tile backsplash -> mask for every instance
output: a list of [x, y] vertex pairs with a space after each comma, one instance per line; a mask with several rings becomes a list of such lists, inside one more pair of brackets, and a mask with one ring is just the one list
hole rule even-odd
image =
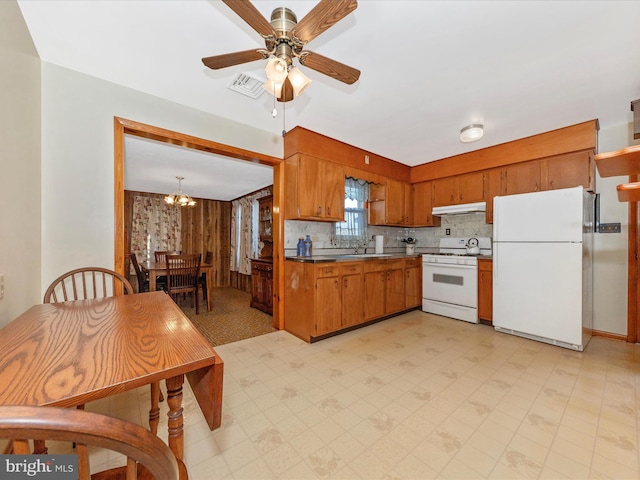
[[[374, 248], [373, 235], [384, 235], [384, 250], [390, 252], [399, 252], [404, 251], [405, 245], [401, 240], [408, 237], [417, 238], [416, 253], [421, 253], [423, 249], [438, 247], [439, 239], [446, 235], [446, 228], [450, 229], [450, 237], [492, 237], [492, 229], [493, 225], [485, 223], [485, 213], [467, 214], [442, 217], [441, 226], [437, 227], [404, 228], [400, 227], [372, 226], [368, 227], [370, 239], [369, 248]], [[313, 244], [313, 254], [348, 253], [341, 249], [335, 248], [330, 241], [333, 223], [327, 222], [288, 220], [285, 223], [285, 256], [295, 256], [297, 240], [310, 234]]]

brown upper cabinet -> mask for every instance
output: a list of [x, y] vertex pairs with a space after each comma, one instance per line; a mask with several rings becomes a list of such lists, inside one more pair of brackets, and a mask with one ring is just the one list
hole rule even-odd
[[485, 171], [487, 191], [487, 204], [486, 223], [493, 223], [493, 197], [501, 195], [508, 195], [583, 186], [587, 191], [595, 191], [594, 160], [593, 151], [582, 151], [496, 168]]
[[409, 183], [402, 182], [388, 178], [385, 184], [371, 184], [370, 189], [369, 214], [369, 224], [374, 225], [407, 226], [412, 225], [413, 210], [412, 187]]
[[504, 167], [505, 171], [504, 179], [506, 183], [504, 191], [507, 195], [523, 193], [536, 192], [541, 190], [541, 161], [533, 161], [515, 164]]
[[285, 160], [285, 219], [311, 220], [335, 222], [344, 220], [344, 209], [345, 177], [342, 165], [303, 155], [295, 155]]
[[484, 171], [474, 172], [433, 180], [433, 206], [443, 206], [470, 203], [481, 202], [485, 200]]
[[441, 218], [432, 216], [432, 181], [427, 181], [414, 184], [412, 186], [413, 217], [412, 224], [417, 227], [428, 226], [440, 226], [441, 222]]

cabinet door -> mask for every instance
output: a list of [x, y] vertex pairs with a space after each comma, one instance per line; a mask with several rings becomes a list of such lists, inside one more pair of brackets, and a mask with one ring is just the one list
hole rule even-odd
[[433, 206], [444, 206], [457, 204], [457, 181], [456, 177], [446, 177], [444, 178], [433, 180]]
[[404, 269], [399, 268], [386, 271], [386, 297], [385, 314], [393, 313], [404, 309], [405, 303], [405, 286]]
[[317, 161], [303, 157], [299, 159], [298, 178], [298, 199], [299, 205], [298, 212], [300, 217], [307, 218], [321, 219], [324, 215], [324, 200], [321, 194], [321, 180], [324, 173], [324, 162]]
[[355, 274], [353, 275], [346, 275], [342, 276], [342, 326], [345, 327], [361, 324], [364, 320], [364, 287], [362, 274]]
[[340, 277], [328, 277], [326, 278], [320, 278], [316, 280], [316, 305], [315, 312], [316, 316], [315, 335], [321, 335], [338, 330], [342, 327], [341, 316], [341, 298]]
[[266, 313], [272, 314], [273, 310], [273, 276], [272, 271], [264, 271], [261, 276], [263, 299], [264, 304]]
[[404, 206], [404, 210], [403, 225], [407, 226], [412, 225], [413, 213], [413, 190], [411, 184], [403, 184], [404, 200], [403, 202]]
[[440, 226], [440, 217], [433, 217], [432, 212], [432, 181], [416, 183], [412, 187], [412, 201], [413, 207], [411, 223], [415, 226]]
[[509, 195], [512, 194], [527, 193], [540, 191], [541, 165], [541, 161], [533, 161], [510, 165], [505, 168], [506, 173], [505, 178], [506, 186], [505, 193]]
[[505, 186], [503, 181], [504, 173], [504, 168], [493, 168], [495, 169], [490, 169], [485, 172], [486, 192], [486, 223], [493, 223], [493, 200], [495, 196], [499, 196], [504, 194]]
[[579, 152], [551, 158], [545, 160], [547, 175], [547, 180], [545, 185], [545, 189], [549, 190], [576, 187], [581, 186], [590, 191], [595, 190], [593, 156], [592, 152]]
[[385, 198], [386, 208], [386, 225], [403, 225], [405, 222], [405, 194], [404, 183], [390, 179], [387, 179], [387, 189]]
[[405, 269], [405, 308], [412, 308], [421, 305], [422, 301], [421, 276], [421, 267], [410, 267]]
[[387, 271], [379, 271], [377, 272], [373, 272], [365, 273], [364, 281], [365, 285], [365, 297], [364, 304], [365, 320], [368, 320], [384, 316], [385, 314], [385, 288]]
[[320, 177], [316, 177], [314, 181], [322, 185], [321, 196], [319, 202], [323, 207], [323, 216], [325, 220], [344, 221], [345, 185], [344, 168], [340, 165], [334, 164], [330, 162], [324, 162], [323, 170]]
[[467, 203], [481, 202], [485, 200], [484, 170], [483, 171], [466, 174], [456, 176], [458, 183], [458, 203], [462, 204]]
[[263, 288], [263, 283], [261, 277], [261, 272], [254, 266], [252, 266], [251, 282], [252, 288], [252, 297], [250, 307], [261, 309], [263, 302], [264, 295]]
[[492, 261], [488, 260], [482, 260], [478, 262], [478, 317], [483, 320], [492, 321], [492, 301], [493, 297], [492, 292]]

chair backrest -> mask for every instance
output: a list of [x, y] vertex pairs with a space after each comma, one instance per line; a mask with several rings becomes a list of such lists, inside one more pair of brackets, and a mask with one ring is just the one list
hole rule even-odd
[[114, 271], [99, 267], [86, 267], [70, 271], [62, 275], [52, 282], [46, 291], [44, 296], [43, 303], [53, 303], [83, 299], [90, 299], [101, 298], [126, 294], [134, 294], [134, 289], [130, 283], [126, 278]]
[[90, 469], [88, 447], [104, 448], [127, 456], [127, 466], [108, 472], [110, 478], [118, 478], [135, 479], [140, 464], [158, 480], [178, 480], [183, 472], [173, 453], [166, 444], [155, 435], [143, 427], [121, 419], [83, 410], [43, 406], [0, 406], [0, 438], [13, 440], [13, 454], [30, 455], [29, 439], [38, 440], [53, 440], [63, 442], [75, 443], [78, 456], [78, 479], [83, 480], [90, 480]]
[[182, 253], [179, 249], [178, 251], [155, 251], [154, 253], [155, 261], [156, 263], [161, 262], [166, 262], [166, 256], [169, 255], [178, 255]]
[[197, 291], [200, 272], [201, 254], [181, 254], [179, 255], [167, 255], [167, 272], [168, 294], [186, 291]]
[[137, 259], [137, 255], [132, 252], [130, 255], [130, 260], [134, 268], [136, 274], [138, 285], [138, 291], [141, 292], [145, 291], [145, 286], [147, 279], [140, 266]]

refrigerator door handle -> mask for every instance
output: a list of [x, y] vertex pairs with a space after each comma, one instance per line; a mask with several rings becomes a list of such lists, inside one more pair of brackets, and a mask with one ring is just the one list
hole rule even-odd
[[498, 279], [498, 270], [499, 270], [497, 261], [498, 255], [498, 245], [494, 243], [492, 254], [492, 279], [493, 287], [497, 286], [499, 284]]

